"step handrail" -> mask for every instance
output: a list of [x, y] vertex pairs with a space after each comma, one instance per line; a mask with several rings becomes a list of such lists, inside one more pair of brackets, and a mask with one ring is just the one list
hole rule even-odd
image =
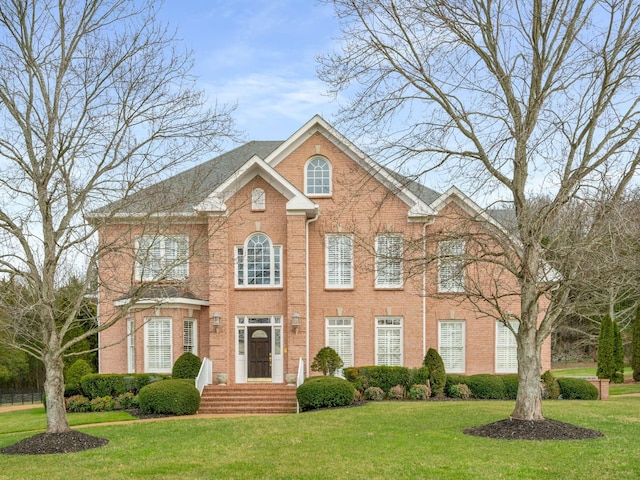
[[[300, 386], [304, 381], [304, 361], [302, 357], [300, 357], [299, 360], [297, 376], [296, 381], [296, 388]], [[296, 413], [300, 413], [300, 406], [298, 401], [296, 397]]]
[[201, 396], [205, 386], [213, 384], [213, 378], [212, 374], [213, 368], [212, 364], [213, 364], [212, 360], [206, 357], [202, 359], [202, 363], [199, 372], [195, 380], [195, 385], [199, 392]]

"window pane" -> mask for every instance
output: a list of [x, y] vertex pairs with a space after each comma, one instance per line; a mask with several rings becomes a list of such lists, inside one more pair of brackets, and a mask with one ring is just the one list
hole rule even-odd
[[[377, 332], [377, 365], [392, 366], [401, 366], [403, 361], [402, 356], [402, 334], [401, 319], [387, 319], [394, 322], [398, 322], [397, 326], [382, 325], [378, 321]], [[384, 319], [386, 324], [386, 319]]]
[[328, 161], [323, 158], [313, 158], [307, 165], [306, 172], [307, 178], [306, 189], [306, 193], [310, 195], [327, 195], [331, 193], [331, 169]]
[[[497, 321], [496, 326], [496, 373], [512, 373], [517, 372], [518, 365], [517, 358], [517, 343], [514, 335], [501, 321]], [[512, 320], [511, 325], [517, 333], [520, 322], [513, 321]]]
[[460, 292], [464, 291], [464, 261], [463, 257], [465, 248], [465, 242], [461, 240], [447, 241], [439, 242], [438, 285], [439, 291], [444, 292]]
[[327, 238], [327, 262], [326, 266], [327, 270], [327, 285], [333, 287], [351, 287], [353, 284], [353, 257], [352, 240], [350, 236], [346, 235], [329, 235]]
[[464, 323], [460, 321], [442, 321], [440, 323], [439, 336], [439, 351], [447, 372], [454, 373], [461, 373], [465, 371], [464, 358]]

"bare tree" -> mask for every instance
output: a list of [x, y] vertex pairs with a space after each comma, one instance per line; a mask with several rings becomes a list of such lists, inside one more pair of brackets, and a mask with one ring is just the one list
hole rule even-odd
[[[639, 100], [640, 5], [632, 0], [587, 1], [569, 0], [519, 2], [514, 0], [447, 0], [435, 2], [406, 0], [332, 0], [344, 32], [341, 51], [320, 59], [320, 75], [334, 90], [353, 99], [340, 112], [345, 128], [371, 139], [395, 161], [406, 161], [405, 170], [417, 175], [444, 164], [458, 180], [502, 195], [513, 206], [515, 223], [509, 247], [510, 270], [515, 277], [520, 301], [517, 338], [520, 387], [512, 417], [518, 419], [543, 420], [540, 389], [541, 345], [562, 316], [570, 300], [571, 279], [577, 274], [576, 245], [565, 244], [554, 253], [567, 265], [560, 275], [550, 275], [544, 246], [565, 205], [580, 196], [606, 195], [606, 205], [615, 205], [632, 182], [640, 160], [639, 138], [640, 120]], [[603, 209], [584, 226], [583, 245], [589, 245], [609, 211]], [[499, 296], [489, 301], [500, 308]], [[500, 318], [508, 328], [510, 316]], [[544, 195], [545, 202], [532, 201]]]
[[[0, 0], [0, 274], [19, 288], [0, 296], [4, 334], [14, 345], [43, 361], [46, 372], [47, 433], [69, 431], [64, 402], [63, 355], [70, 347], [118, 320], [117, 316], [77, 336], [70, 337], [86, 294], [97, 286], [96, 264], [106, 251], [113, 253], [114, 244], [96, 242], [96, 233], [101, 226], [115, 220], [122, 209], [132, 208], [136, 191], [168, 175], [175, 169], [218, 147], [219, 140], [233, 133], [229, 108], [207, 107], [207, 98], [195, 88], [189, 73], [191, 62], [190, 53], [182, 51], [171, 32], [157, 21], [155, 2], [133, 2], [122, 0]], [[74, 274], [83, 279], [74, 298], [62, 307], [56, 304], [56, 289]], [[154, 205], [169, 211], [182, 192], [159, 193]], [[152, 216], [141, 216], [136, 220], [141, 226], [152, 220]], [[109, 203], [111, 208], [95, 212], [98, 207]]]

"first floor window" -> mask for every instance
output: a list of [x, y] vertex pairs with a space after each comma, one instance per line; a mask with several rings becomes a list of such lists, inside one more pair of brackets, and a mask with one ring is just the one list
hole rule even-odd
[[438, 288], [439, 292], [464, 292], [464, 264], [465, 242], [462, 240], [453, 240], [451, 241], [441, 241], [438, 245]]
[[465, 369], [465, 354], [464, 321], [439, 321], [439, 345], [438, 350], [444, 364], [446, 373], [464, 373]]
[[127, 347], [128, 373], [135, 373], [135, 326], [133, 317], [132, 318], [127, 319]]
[[[354, 365], [353, 350], [353, 318], [327, 318], [326, 345], [334, 349], [338, 354], [344, 363], [343, 368], [351, 367]], [[342, 377], [342, 368], [335, 374]]]
[[151, 235], [143, 235], [136, 238], [136, 278], [138, 281], [177, 280], [181, 280], [188, 277], [188, 237], [183, 235], [168, 236], [160, 235], [155, 236]]
[[394, 318], [387, 317], [376, 319], [376, 365], [389, 366], [403, 366], [403, 361], [402, 323], [402, 318]]
[[402, 264], [403, 246], [403, 240], [401, 236], [397, 235], [378, 235], [376, 238], [376, 282], [375, 286], [379, 288], [398, 288], [403, 286], [403, 268]]
[[[512, 331], [504, 324], [500, 321], [496, 321], [496, 373], [516, 373], [518, 369], [517, 352], [517, 345], [516, 338]], [[511, 321], [510, 324], [514, 331], [517, 332], [519, 327], [519, 321]]]
[[166, 373], [171, 371], [173, 363], [172, 360], [172, 346], [171, 323], [171, 318], [152, 318], [147, 320], [145, 327], [145, 371], [152, 373]]
[[183, 351], [191, 353], [197, 356], [197, 324], [195, 319], [185, 319], [183, 323]]
[[353, 244], [351, 235], [337, 234], [331, 234], [326, 236], [326, 286], [329, 288], [353, 288]]

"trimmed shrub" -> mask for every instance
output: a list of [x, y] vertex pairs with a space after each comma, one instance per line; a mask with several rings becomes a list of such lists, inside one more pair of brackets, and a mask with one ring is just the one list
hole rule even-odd
[[81, 393], [80, 381], [83, 376], [93, 373], [92, 367], [84, 359], [78, 359], [68, 368], [64, 375], [65, 381], [65, 396], [77, 395]]
[[138, 397], [131, 392], [126, 392], [117, 398], [117, 402], [121, 409], [127, 410], [128, 409], [139, 408]]
[[195, 379], [199, 372], [202, 362], [199, 357], [190, 352], [185, 352], [175, 362], [172, 369], [172, 378], [177, 379]]
[[392, 400], [402, 400], [405, 396], [405, 388], [401, 385], [396, 385], [389, 390], [388, 394], [388, 398]]
[[375, 366], [359, 367], [359, 373], [362, 377], [362, 383], [365, 388], [372, 387], [380, 387], [384, 392], [388, 392], [392, 387], [400, 384], [406, 388], [410, 387], [412, 375], [407, 367]]
[[126, 391], [125, 383], [122, 375], [114, 374], [90, 374], [82, 377], [80, 382], [82, 391], [86, 396], [92, 399], [108, 396], [117, 397]]
[[555, 378], [550, 370], [548, 370], [542, 374], [541, 378], [542, 398], [545, 399], [557, 399], [560, 395], [560, 389], [557, 378]]
[[419, 384], [415, 384], [411, 386], [408, 395], [410, 399], [415, 400], [424, 400], [428, 399], [431, 395], [431, 388], [427, 385]]
[[200, 403], [200, 395], [192, 382], [181, 379], [171, 379], [160, 382], [154, 382], [142, 388], [139, 393], [138, 398], [140, 408], [144, 413], [155, 414], [191, 415], [197, 413]]
[[101, 397], [95, 398], [90, 401], [91, 407], [91, 411], [96, 412], [113, 411], [115, 407], [115, 402], [114, 397], [108, 396]]
[[429, 378], [433, 396], [436, 396], [444, 394], [446, 379], [446, 374], [444, 364], [441, 357], [436, 349], [430, 348], [426, 354], [423, 361], [423, 365], [429, 369]]
[[344, 363], [337, 352], [329, 346], [321, 348], [314, 358], [310, 367], [312, 371], [319, 372], [326, 376], [334, 376], [335, 371], [343, 367]]
[[66, 408], [67, 412], [74, 413], [80, 413], [87, 412], [91, 411], [91, 405], [89, 400], [87, 397], [80, 395], [75, 395], [70, 397], [65, 400]]
[[344, 379], [330, 376], [322, 376], [318, 377], [310, 377], [301, 385], [297, 389], [296, 393], [299, 404], [302, 411], [306, 411], [321, 408], [327, 408], [351, 405], [355, 399], [355, 390], [351, 383]]
[[598, 399], [598, 390], [596, 387], [586, 380], [577, 378], [558, 378], [558, 382], [562, 398], [569, 400], [573, 399], [582, 400], [594, 400]]
[[509, 400], [516, 400], [519, 385], [518, 374], [506, 374], [504, 375], [500, 375], [501, 380], [502, 379], [504, 387], [504, 399]]
[[451, 384], [448, 388], [448, 396], [452, 398], [467, 399], [471, 398], [471, 391], [468, 385], [460, 383], [462, 384]]
[[167, 379], [168, 377], [164, 375], [156, 374], [123, 374], [123, 380], [125, 387], [125, 392], [130, 392], [137, 395], [142, 388], [147, 385], [154, 382]]
[[633, 374], [633, 378], [635, 382], [640, 382], [640, 306], [638, 306], [636, 310], [636, 314], [634, 322], [632, 340], [632, 359], [631, 363]]
[[458, 374], [446, 374], [445, 390], [445, 394], [450, 397], [455, 398], [461, 398], [451, 395], [451, 389], [454, 385], [467, 384], [468, 378], [466, 375]]
[[364, 396], [366, 400], [377, 401], [384, 400], [385, 395], [383, 390], [379, 387], [368, 387], [364, 392]]
[[476, 375], [472, 375], [468, 377], [467, 384], [470, 389], [473, 396], [480, 399], [505, 399], [505, 387], [502, 378], [496, 375], [488, 374], [478, 374]]
[[418, 384], [419, 385], [427, 385], [430, 381], [430, 375], [429, 368], [425, 366], [417, 368], [410, 369], [410, 386]]

